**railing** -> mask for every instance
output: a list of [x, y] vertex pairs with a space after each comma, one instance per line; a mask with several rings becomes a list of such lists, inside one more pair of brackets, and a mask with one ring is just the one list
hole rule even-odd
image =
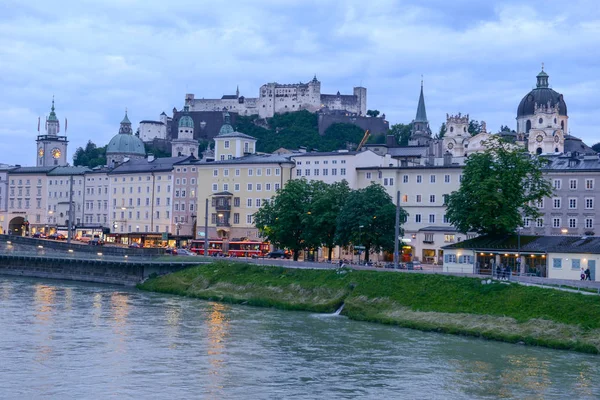
[[215, 206], [215, 209], [218, 211], [230, 211], [231, 209], [231, 205], [229, 204], [221, 204], [217, 203]]

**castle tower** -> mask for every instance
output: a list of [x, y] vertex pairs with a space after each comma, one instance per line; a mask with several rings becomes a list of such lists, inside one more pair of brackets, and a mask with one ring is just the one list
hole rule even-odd
[[423, 87], [423, 82], [421, 79], [421, 87], [416, 116], [412, 123], [411, 136], [409, 140], [409, 146], [421, 146], [428, 145], [431, 140], [431, 132], [427, 118], [424, 98]]
[[184, 107], [184, 113], [179, 120], [178, 127], [178, 134], [177, 139], [172, 140], [171, 144], [172, 146], [172, 151], [171, 153], [173, 157], [180, 156], [190, 156], [198, 157], [198, 141], [194, 139], [194, 123], [192, 118], [189, 114], [189, 107], [186, 103]]
[[60, 130], [60, 124], [55, 112], [54, 97], [52, 101], [51, 111], [49, 115], [46, 119], [45, 127], [46, 133], [45, 135], [38, 135], [36, 142], [37, 144], [37, 149], [36, 166], [67, 166], [67, 146], [68, 142], [66, 136], [59, 136]]
[[467, 114], [463, 116], [460, 112], [456, 115], [451, 115], [447, 114], [446, 125], [447, 130], [443, 140], [443, 151], [451, 153], [453, 157], [462, 157], [465, 153], [465, 145], [471, 137], [468, 131], [469, 123], [469, 115]]

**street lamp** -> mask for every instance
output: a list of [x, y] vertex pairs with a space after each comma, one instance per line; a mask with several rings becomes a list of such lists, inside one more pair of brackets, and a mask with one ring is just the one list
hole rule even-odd
[[563, 228], [562, 230], [561, 228], [561, 233], [565, 235], [568, 233], [568, 229], [567, 228]]

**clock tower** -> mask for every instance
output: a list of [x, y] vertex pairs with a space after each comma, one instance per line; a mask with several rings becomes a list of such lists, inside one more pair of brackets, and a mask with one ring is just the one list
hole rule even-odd
[[67, 166], [67, 146], [68, 142], [66, 136], [59, 136], [60, 128], [60, 124], [55, 112], [54, 99], [52, 101], [51, 113], [46, 119], [45, 128], [46, 134], [42, 135], [38, 135], [36, 142], [37, 144], [36, 154], [37, 166]]

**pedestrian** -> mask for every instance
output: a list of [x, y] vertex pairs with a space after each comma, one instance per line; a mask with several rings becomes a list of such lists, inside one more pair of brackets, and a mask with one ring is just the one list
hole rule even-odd
[[586, 274], [584, 269], [582, 266], [580, 273], [580, 278], [582, 281], [586, 279]]
[[588, 266], [585, 271], [584, 274], [585, 272], [585, 277], [586, 279], [584, 280], [590, 280], [591, 282], [591, 272], [589, 268], [589, 266]]
[[496, 268], [496, 275], [497, 279], [501, 280], [501, 266], [498, 264]]

